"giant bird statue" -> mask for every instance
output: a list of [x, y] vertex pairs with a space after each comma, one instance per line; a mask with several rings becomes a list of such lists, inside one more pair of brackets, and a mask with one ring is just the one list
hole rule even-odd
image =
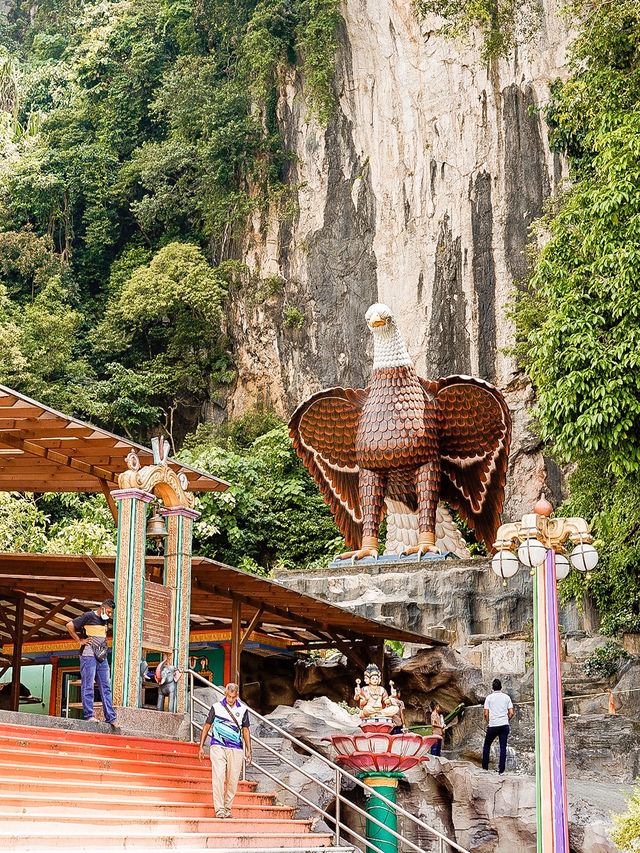
[[[342, 558], [378, 557], [378, 530], [385, 510], [388, 518], [387, 554], [391, 541], [404, 554], [439, 552], [436, 533], [455, 526], [440, 501], [445, 501], [474, 529], [477, 538], [493, 545], [503, 503], [511, 427], [510, 415], [503, 397], [497, 389], [485, 381], [466, 376], [451, 376], [430, 382], [418, 376], [390, 309], [384, 304], [374, 304], [366, 312], [366, 321], [374, 336], [373, 380], [366, 390], [334, 388], [315, 393], [295, 410], [289, 425], [294, 448], [314, 478], [332, 512], [350, 550]], [[459, 547], [443, 546], [463, 557], [464, 541], [457, 533]]]

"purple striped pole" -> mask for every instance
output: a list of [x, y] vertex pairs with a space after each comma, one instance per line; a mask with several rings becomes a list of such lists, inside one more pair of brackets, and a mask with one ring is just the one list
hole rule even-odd
[[536, 709], [537, 713], [536, 728], [537, 800], [538, 821], [537, 846], [538, 853], [569, 853], [568, 817], [565, 762], [563, 714], [555, 555], [553, 549], [548, 549], [544, 564], [537, 570], [535, 586], [535, 641]]

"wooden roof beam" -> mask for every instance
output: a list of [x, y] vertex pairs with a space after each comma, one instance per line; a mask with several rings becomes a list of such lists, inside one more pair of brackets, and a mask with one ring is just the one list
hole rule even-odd
[[48, 623], [50, 619], [66, 606], [72, 600], [72, 596], [69, 596], [64, 599], [52, 607], [50, 609], [33, 627], [28, 630], [23, 639], [23, 643], [27, 642], [32, 637], [43, 627]]
[[288, 608], [282, 608], [265, 601], [260, 601], [248, 596], [229, 591], [203, 581], [196, 577], [193, 582], [202, 590], [233, 600], [248, 604], [257, 609], [263, 608], [268, 613], [274, 613], [286, 619], [292, 625], [301, 624], [327, 632], [332, 636], [338, 633], [342, 636], [357, 638], [356, 634], [347, 630], [334, 628], [303, 615], [289, 612]]
[[83, 473], [91, 475], [97, 479], [102, 479], [112, 482], [117, 483], [117, 475], [110, 471], [69, 457], [57, 451], [42, 447], [34, 442], [11, 436], [4, 435], [0, 437], [0, 441], [10, 446], [24, 451], [40, 458], [44, 458], [50, 460], [58, 465], [61, 465]]

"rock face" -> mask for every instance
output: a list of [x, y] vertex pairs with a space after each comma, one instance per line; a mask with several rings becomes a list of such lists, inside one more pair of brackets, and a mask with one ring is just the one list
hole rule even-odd
[[[407, 773], [398, 790], [398, 804], [473, 853], [504, 853], [517, 850], [534, 853], [536, 845], [535, 778], [520, 771], [513, 772], [516, 763], [512, 749], [504, 776], [483, 771], [472, 761], [432, 758]], [[606, 830], [611, 826], [610, 811], [624, 812], [626, 806], [620, 783], [625, 780], [611, 773], [611, 767], [599, 764], [600, 754], [588, 756], [588, 763], [593, 774], [591, 782], [583, 771], [588, 755], [575, 752], [576, 764], [569, 764], [569, 821], [572, 853], [615, 853], [616, 849]], [[310, 758], [283, 738], [277, 738], [265, 727], [256, 729], [257, 737], [264, 738], [277, 755], [254, 746], [254, 755], [258, 763], [267, 762], [268, 769], [289, 787], [318, 802], [329, 814], [333, 814], [334, 803], [331, 792], [312, 782], [308, 775], [320, 780], [330, 788], [333, 783], [332, 770], [318, 758]], [[325, 698], [296, 703], [294, 707], [278, 707], [268, 718], [279, 726], [328, 757], [333, 758], [332, 748], [324, 738], [337, 732], [354, 733], [354, 718], [340, 707]], [[398, 830], [427, 851], [433, 843], [433, 836], [400, 817]], [[356, 831], [364, 836], [364, 817], [345, 806], [341, 816]], [[343, 787], [343, 793], [361, 809], [365, 806], [364, 793], [352, 783]], [[251, 773], [264, 790], [273, 790], [273, 782], [254, 768]], [[296, 804], [295, 795], [283, 788], [278, 795], [283, 802]], [[513, 726], [526, 729], [534, 723], [530, 715]], [[298, 801], [300, 816], [313, 816], [309, 807]], [[613, 730], [604, 728], [601, 737], [610, 738]], [[567, 747], [569, 755], [574, 748], [570, 733]], [[595, 727], [603, 722], [593, 720]]]
[[[304, 106], [305, 84], [299, 73], [291, 72], [277, 111], [286, 146], [294, 155], [287, 180], [296, 187], [299, 211], [292, 221], [256, 221], [247, 242], [246, 262], [264, 278], [279, 274], [284, 282], [283, 291], [255, 304], [247, 297], [234, 299], [230, 331], [238, 352], [239, 380], [227, 406], [231, 416], [241, 413], [260, 396], [286, 415], [308, 394], [330, 385], [365, 386], [370, 375], [372, 344], [363, 319], [368, 304], [381, 300], [393, 309], [420, 374], [430, 378], [457, 372], [472, 373], [496, 383], [504, 392], [514, 415], [514, 443], [506, 514], [516, 516], [535, 501], [543, 484], [553, 495], [561, 486], [557, 469], [542, 457], [538, 443], [527, 429], [531, 391], [504, 350], [511, 342], [512, 326], [505, 313], [516, 281], [526, 273], [525, 247], [530, 224], [564, 176], [564, 163], [549, 150], [545, 124], [537, 108], [548, 100], [549, 82], [562, 75], [568, 36], [554, 0], [544, 0], [538, 40], [529, 45], [520, 45], [511, 60], [482, 62], [479, 42], [472, 34], [468, 45], [449, 41], [437, 34], [438, 20], [419, 21], [405, 0], [348, 0], [343, 4], [335, 82], [338, 109], [326, 129], [313, 120]], [[292, 306], [305, 315], [301, 329], [284, 327], [283, 312]]]
[[[506, 588], [492, 571], [488, 560], [478, 558], [470, 560], [447, 560], [427, 563], [359, 563], [354, 568], [346, 561], [345, 567], [303, 571], [275, 570], [275, 576], [278, 581], [302, 593], [306, 593], [346, 607], [364, 616], [428, 635], [435, 626], [442, 626], [454, 632], [454, 645], [461, 646], [477, 635], [497, 636], [521, 633], [532, 625], [532, 579], [525, 570], [519, 571]], [[595, 615], [588, 606], [581, 615], [573, 603], [561, 609], [560, 624], [568, 631], [593, 629], [597, 623]]]
[[[536, 849], [535, 778], [508, 772], [503, 776], [473, 768], [466, 762], [433, 759], [406, 774], [409, 783], [400, 787], [398, 800], [407, 810], [420, 815], [424, 821], [446, 832], [448, 827], [453, 827], [455, 840], [473, 853], [501, 853], [506, 850], [533, 853]], [[624, 810], [625, 802], [618, 785], [599, 783], [588, 786], [570, 779], [568, 785], [570, 843], [572, 853], [615, 853], [618, 849], [605, 831], [611, 825], [609, 810]]]

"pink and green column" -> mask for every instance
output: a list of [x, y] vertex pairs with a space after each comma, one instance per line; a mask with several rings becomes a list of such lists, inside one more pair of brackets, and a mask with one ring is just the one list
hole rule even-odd
[[[160, 512], [167, 520], [168, 534], [166, 538], [163, 585], [171, 592], [170, 633], [166, 648], [152, 650], [164, 652], [172, 664], [184, 672], [188, 664], [192, 547], [192, 524], [199, 514], [193, 507], [193, 495], [186, 491], [186, 478], [175, 473], [166, 463], [166, 453], [154, 448], [155, 464], [141, 468], [136, 454], [132, 451], [127, 458], [129, 469], [119, 476], [119, 489], [111, 493], [118, 506], [118, 531], [114, 599], [115, 603], [112, 667], [112, 689], [114, 706], [138, 707], [139, 693], [140, 664], [146, 650], [143, 638], [143, 625], [145, 593], [146, 531], [149, 504], [161, 502]], [[187, 712], [186, 677], [178, 680], [177, 713]]]
[[498, 529], [492, 568], [507, 586], [507, 579], [516, 575], [520, 563], [530, 568], [533, 577], [534, 605], [535, 721], [536, 737], [537, 853], [569, 853], [569, 837], [563, 715], [563, 702], [558, 614], [557, 580], [566, 577], [571, 567], [565, 552], [567, 544], [570, 548], [570, 560], [573, 567], [588, 574], [598, 561], [597, 553], [591, 544], [592, 539], [586, 520], [579, 518], [550, 518], [553, 506], [542, 496], [534, 508], [534, 513], [523, 516], [522, 521], [503, 525]]

